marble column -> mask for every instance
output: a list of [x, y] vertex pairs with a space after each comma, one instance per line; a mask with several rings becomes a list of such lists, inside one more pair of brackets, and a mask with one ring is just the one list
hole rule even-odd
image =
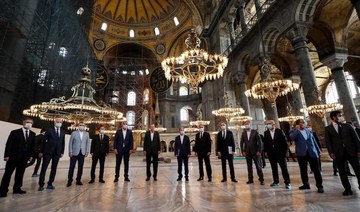
[[354, 6], [357, 12], [357, 13], [360, 20], [360, 0], [351, 0], [351, 2]]
[[243, 33], [244, 34], [248, 32], [248, 29], [245, 18], [245, 10], [244, 12], [245, 7], [245, 3], [243, 3], [239, 5], [238, 8], [240, 19], [241, 28]]
[[241, 106], [245, 111], [244, 115], [246, 116], [250, 116], [250, 106], [248, 97], [245, 94], [246, 89], [247, 91], [246, 83], [244, 81], [240, 81], [242, 82], [239, 82], [240, 92], [240, 104]]
[[256, 12], [258, 20], [262, 17], [262, 5], [260, 1], [261, 0], [254, 0], [255, 8], [256, 8]]
[[229, 33], [231, 45], [233, 47], [235, 44], [235, 37], [234, 26], [234, 22], [232, 18], [231, 20], [230, 20], [227, 22]]
[[[291, 41], [294, 49], [294, 53], [297, 60], [299, 69], [298, 72], [301, 79], [306, 105], [310, 106], [318, 103], [318, 97], [313, 93], [319, 90], [318, 89], [313, 66], [307, 45], [307, 41], [306, 37], [307, 31], [307, 26], [295, 26], [286, 34]], [[322, 119], [314, 114], [310, 114], [310, 119], [312, 126], [314, 130], [319, 136], [321, 139], [324, 135], [324, 125]]]
[[322, 59], [323, 64], [329, 66], [327, 67], [331, 68], [332, 77], [334, 80], [337, 90], [339, 97], [340, 102], [343, 106], [343, 112], [345, 120], [354, 122], [359, 123], [359, 117], [358, 117], [354, 102], [349, 88], [348, 85], [346, 77], [345, 77], [343, 65], [347, 60], [347, 54], [340, 54], [336, 53], [336, 54], [330, 56], [323, 60]]
[[[300, 111], [303, 107], [301, 95], [301, 93], [300, 89], [298, 89], [290, 93], [291, 95], [291, 100], [290, 104], [293, 110], [294, 111], [289, 111], [293, 113], [293, 115], [302, 115]], [[292, 76], [292, 82], [300, 84], [301, 82], [300, 77], [298, 76]]]

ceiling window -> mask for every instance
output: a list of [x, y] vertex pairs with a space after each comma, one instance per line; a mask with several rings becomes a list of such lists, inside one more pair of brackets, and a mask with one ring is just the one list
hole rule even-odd
[[60, 47], [59, 51], [59, 55], [63, 57], [67, 57], [66, 56], [68, 53], [67, 49], [64, 47]]
[[127, 106], [135, 106], [136, 104], [136, 93], [134, 91], [130, 91], [129, 93], [128, 91], [127, 98]]
[[135, 36], [135, 32], [132, 28], [129, 32], [129, 37], [134, 38]]
[[143, 102], [144, 104], [148, 104], [149, 102], [149, 89], [145, 89], [144, 91], [143, 98]]
[[156, 36], [160, 35], [160, 31], [158, 27], [155, 27], [154, 31]]
[[177, 17], [174, 17], [174, 22], [177, 27], [179, 25], [179, 21]]
[[77, 11], [77, 15], [82, 15], [84, 11], [83, 7], [80, 7]]
[[107, 23], [103, 22], [101, 26], [101, 30], [106, 31], [108, 26]]
[[179, 89], [179, 96], [187, 96], [188, 94], [188, 88], [184, 86], [181, 86]]
[[113, 91], [112, 94], [111, 99], [111, 103], [118, 104], [119, 102], [119, 91]]
[[186, 106], [180, 109], [180, 121], [189, 121], [189, 112], [187, 108], [187, 106]]
[[135, 124], [135, 112], [133, 111], [128, 111], [126, 114], [126, 119], [129, 126], [134, 126]]
[[44, 86], [45, 86], [46, 77], [47, 73], [47, 71], [48, 70], [44, 69], [39, 72], [37, 81], [39, 85], [43, 87]]

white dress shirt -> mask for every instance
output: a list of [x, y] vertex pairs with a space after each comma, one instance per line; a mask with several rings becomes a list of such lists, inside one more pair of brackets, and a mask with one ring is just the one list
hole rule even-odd
[[82, 142], [84, 132], [79, 130], [80, 138]]
[[339, 126], [336, 122], [332, 122], [332, 124], [335, 129], [338, 134], [339, 132]]
[[251, 130], [247, 131], [247, 136], [248, 140], [250, 140]]
[[153, 141], [154, 133], [155, 132], [151, 132], [150, 130], [151, 141]]
[[126, 137], [127, 130], [122, 130], [123, 136], [124, 141]]
[[226, 138], [226, 130], [223, 130], [222, 132], [222, 136], [225, 140]]
[[274, 140], [274, 138], [275, 128], [274, 130], [270, 130], [269, 129], [272, 140]]
[[305, 129], [301, 130], [300, 131], [305, 140], [309, 139], [308, 138], [307, 133]]
[[[23, 134], [26, 142], [26, 138], [29, 137], [29, 130], [24, 128], [23, 126], [22, 131], [23, 129]], [[26, 134], [27, 132], [27, 136]]]

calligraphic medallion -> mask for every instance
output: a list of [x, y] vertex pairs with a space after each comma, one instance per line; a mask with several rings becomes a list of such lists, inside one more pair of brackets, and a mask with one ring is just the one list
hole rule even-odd
[[159, 93], [165, 92], [168, 88], [169, 89], [172, 84], [172, 83], [171, 79], [170, 81], [166, 79], [163, 69], [161, 67], [157, 67], [152, 73], [150, 77], [150, 86], [154, 92]]

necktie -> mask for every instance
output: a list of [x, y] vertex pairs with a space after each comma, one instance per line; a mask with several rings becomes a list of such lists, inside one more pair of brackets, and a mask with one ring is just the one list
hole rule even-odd
[[100, 135], [100, 140], [103, 141], [103, 135]]
[[225, 140], [225, 131], [223, 131], [223, 137]]
[[56, 132], [58, 137], [60, 138], [59, 129], [57, 128], [56, 130], [58, 131]]
[[200, 134], [200, 139], [202, 139], [202, 131]]
[[26, 130], [25, 133], [25, 141], [27, 142], [29, 137], [28, 130]]
[[338, 134], [341, 135], [342, 131], [341, 125], [339, 123], [338, 125]]

